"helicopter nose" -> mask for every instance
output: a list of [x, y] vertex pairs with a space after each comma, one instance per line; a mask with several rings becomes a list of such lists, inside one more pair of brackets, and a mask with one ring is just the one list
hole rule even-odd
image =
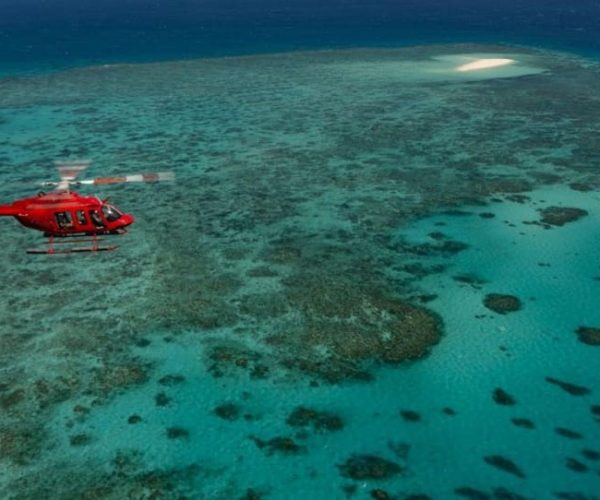
[[135, 220], [134, 216], [128, 214], [124, 214], [122, 217], [123, 228], [125, 226], [131, 225]]

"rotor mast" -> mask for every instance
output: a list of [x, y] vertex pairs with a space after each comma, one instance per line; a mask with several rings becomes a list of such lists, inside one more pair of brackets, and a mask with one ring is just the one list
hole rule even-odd
[[70, 185], [76, 182], [76, 178], [91, 164], [91, 160], [77, 160], [75, 161], [56, 161], [55, 165], [60, 175], [61, 180], [56, 185], [56, 190], [62, 192], [68, 193], [70, 190]]

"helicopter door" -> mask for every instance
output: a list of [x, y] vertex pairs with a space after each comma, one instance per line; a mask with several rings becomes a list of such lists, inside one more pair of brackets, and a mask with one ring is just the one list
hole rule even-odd
[[84, 210], [78, 210], [76, 213], [76, 217], [78, 225], [82, 226], [86, 226], [88, 223], [88, 221]]
[[103, 228], [105, 225], [100, 216], [97, 210], [91, 209], [93, 210], [89, 210], [89, 214], [92, 221], [95, 227], [99, 228]]
[[69, 229], [73, 227], [73, 222], [72, 217], [70, 212], [66, 211], [62, 212], [58, 212], [54, 213], [57, 224], [60, 229]]

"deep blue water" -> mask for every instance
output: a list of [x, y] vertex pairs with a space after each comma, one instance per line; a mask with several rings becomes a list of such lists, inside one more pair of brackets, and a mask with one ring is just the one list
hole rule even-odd
[[596, 0], [565, 1], [561, 0], [512, 0], [503, 2], [474, 0], [294, 0], [290, 1], [262, 0], [244, 1], [236, 0], [104, 0], [100, 1], [48, 0], [0, 0], [0, 71], [32, 71], [84, 64], [123, 61], [141, 61], [337, 47], [412, 45], [418, 43], [455, 42], [503, 42], [566, 50], [590, 56], [600, 55], [600, 2]]

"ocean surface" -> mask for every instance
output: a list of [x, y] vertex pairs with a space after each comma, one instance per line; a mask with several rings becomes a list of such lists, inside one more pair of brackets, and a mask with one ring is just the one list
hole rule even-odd
[[[128, 235], [109, 238], [120, 246], [114, 252], [31, 256], [25, 250], [46, 245], [42, 237], [8, 217], [0, 219], [2, 301], [0, 305], [0, 498], [15, 499], [599, 499], [600, 489], [600, 5], [597, 1], [425, 2], [122, 1], [0, 0], [0, 204], [37, 193], [40, 181], [57, 179], [53, 160], [93, 159], [82, 178], [172, 170], [176, 181], [77, 188], [80, 193], [99, 195], [137, 218]], [[494, 68], [472, 69], [480, 61], [497, 61]]]

